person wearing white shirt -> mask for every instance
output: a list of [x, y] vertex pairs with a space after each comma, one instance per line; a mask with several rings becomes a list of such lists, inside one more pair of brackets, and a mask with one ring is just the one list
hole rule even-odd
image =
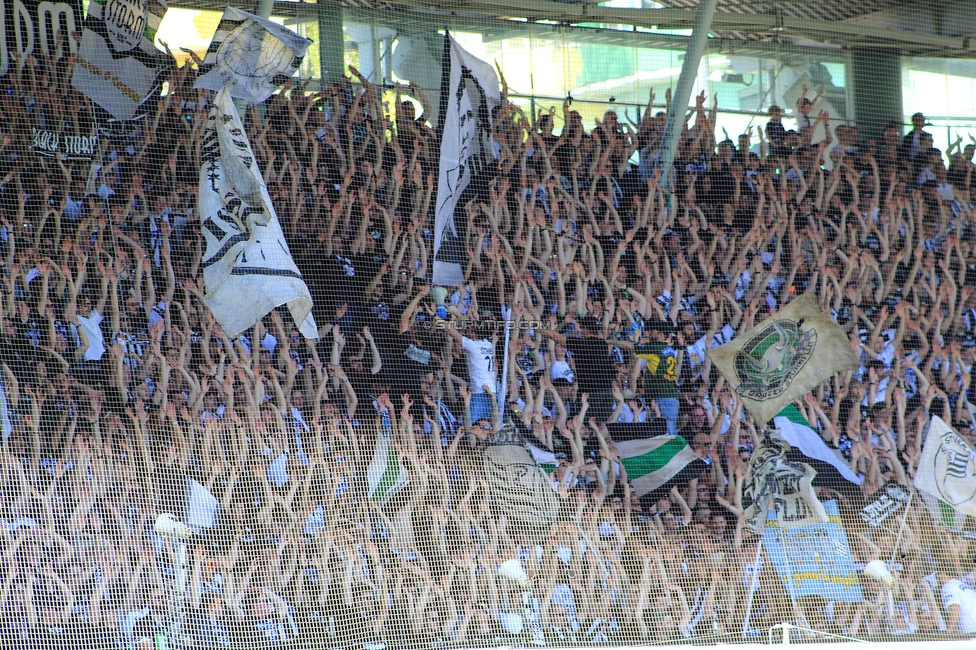
[[941, 594], [944, 608], [948, 615], [947, 625], [950, 632], [956, 632], [964, 634], [976, 634], [976, 589], [973, 588], [971, 579], [973, 574], [959, 578], [946, 579], [949, 575], [944, 572], [938, 576], [943, 584]]
[[469, 384], [471, 395], [470, 410], [471, 422], [476, 422], [483, 419], [491, 422], [492, 410], [492, 395], [485, 391], [484, 386], [488, 386], [494, 393], [497, 385], [497, 375], [495, 357], [494, 334], [492, 340], [479, 338], [477, 329], [469, 329], [468, 333], [471, 337], [463, 335], [449, 322], [445, 330], [464, 351], [467, 363]]

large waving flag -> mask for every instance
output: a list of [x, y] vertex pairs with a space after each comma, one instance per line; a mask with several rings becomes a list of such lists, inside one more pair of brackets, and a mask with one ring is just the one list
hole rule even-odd
[[947, 508], [940, 505], [939, 520], [947, 521], [964, 515], [976, 518], [976, 453], [945, 421], [933, 415], [914, 479], [915, 487], [955, 511], [951, 518]]
[[829, 448], [821, 437], [812, 427], [796, 406], [790, 404], [773, 418], [775, 428], [780, 432], [780, 436], [792, 447], [798, 450], [807, 458], [826, 463], [836, 469], [843, 478], [857, 485], [861, 485], [864, 479], [851, 468], [840, 453], [836, 450]]
[[201, 74], [194, 87], [218, 91], [227, 86], [232, 96], [256, 103], [263, 102], [295, 73], [300, 66], [311, 41], [274, 22], [229, 6], [225, 10], [201, 66]]
[[166, 0], [92, 0], [89, 5], [71, 82], [74, 87], [86, 95], [117, 119], [128, 120], [135, 117], [141, 104], [158, 88], [158, 77], [172, 63], [168, 56], [156, 49], [154, 42], [158, 28], [167, 9]]
[[812, 485], [816, 472], [809, 464], [786, 461], [784, 445], [780, 441], [768, 438], [754, 452], [750, 461], [743, 498], [745, 509], [745, 528], [757, 534], [762, 534], [770, 508], [775, 509], [778, 525], [782, 528], [789, 528], [826, 523], [828, 518], [823, 506], [818, 499]]
[[434, 285], [459, 286], [463, 283], [462, 263], [466, 257], [463, 235], [459, 233], [454, 212], [459, 205], [463, 205], [462, 197], [474, 178], [487, 170], [494, 157], [492, 141], [492, 112], [500, 103], [500, 91], [497, 76], [491, 65], [476, 58], [466, 51], [448, 34], [445, 39], [440, 100], [440, 155], [435, 212], [433, 277]]
[[482, 452], [483, 463], [481, 477], [490, 501], [498, 512], [505, 515], [513, 524], [535, 527], [550, 527], [558, 518], [561, 502], [547, 473], [546, 457], [525, 447], [513, 429], [503, 429]]
[[831, 601], [859, 602], [863, 599], [858, 572], [855, 567], [851, 550], [836, 501], [831, 500], [822, 504], [829, 521], [805, 526], [783, 528], [778, 525], [778, 514], [770, 510], [768, 522], [762, 537], [763, 547], [791, 597], [818, 596]]
[[220, 509], [220, 504], [213, 494], [204, 486], [192, 478], [187, 480], [186, 495], [186, 512], [183, 522], [192, 528], [201, 529], [210, 529], [215, 528], [218, 522], [218, 516]]
[[634, 488], [636, 498], [698, 478], [707, 467], [707, 463], [697, 456], [682, 436], [659, 436], [654, 438], [629, 440], [615, 443], [621, 465], [626, 471], [628, 479]]
[[291, 255], [255, 157], [228, 90], [224, 88], [217, 94], [209, 115], [204, 135], [198, 206], [206, 249], [203, 255], [203, 271], [205, 282], [205, 302], [228, 335], [234, 336], [250, 327], [277, 306], [286, 305], [303, 336], [317, 339], [317, 329], [311, 314], [312, 302], [308, 289]]
[[725, 345], [710, 349], [706, 353], [733, 388], [758, 423], [763, 425], [794, 400], [818, 386], [836, 372], [858, 369], [859, 363], [843, 331], [829, 313], [821, 312], [814, 294], [808, 293], [800, 296], [783, 309]]

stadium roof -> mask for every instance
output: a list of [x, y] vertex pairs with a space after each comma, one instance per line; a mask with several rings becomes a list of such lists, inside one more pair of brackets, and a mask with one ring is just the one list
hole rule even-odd
[[[873, 48], [893, 49], [900, 54], [949, 58], [969, 58], [976, 55], [976, 13], [971, 0], [720, 0], [712, 24], [713, 41], [745, 50], [788, 47]], [[342, 6], [354, 13], [397, 11], [397, 20], [410, 20], [411, 16], [428, 22], [439, 14], [454, 23], [470, 21], [486, 32], [505, 32], [505, 23], [541, 22], [566, 28], [608, 25], [657, 30], [685, 30], [691, 28], [698, 0], [637, 0], [612, 2], [592, 0], [341, 0]], [[171, 0], [170, 6], [204, 9], [223, 9], [224, 0]], [[287, 16], [313, 8], [302, 2], [276, 2], [274, 13]], [[256, 1], [234, 3], [253, 10]], [[620, 5], [641, 5], [645, 8], [629, 8]]]

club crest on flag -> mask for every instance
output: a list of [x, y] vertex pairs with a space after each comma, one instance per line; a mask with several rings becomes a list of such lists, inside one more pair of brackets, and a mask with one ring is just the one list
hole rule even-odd
[[483, 470], [482, 477], [491, 496], [491, 501], [499, 511], [521, 525], [549, 527], [556, 521], [561, 504], [549, 478], [530, 452], [520, 444], [497, 444], [488, 446], [483, 453]]
[[756, 401], [767, 401], [783, 394], [810, 359], [816, 346], [817, 334], [815, 330], [802, 331], [800, 324], [789, 320], [776, 320], [749, 339], [735, 356], [734, 365], [740, 382], [735, 392]]
[[835, 373], [858, 368], [859, 362], [844, 331], [834, 320], [830, 313], [822, 312], [815, 296], [809, 293], [800, 296], [775, 314], [726, 344], [706, 350], [706, 355], [717, 367], [758, 423], [764, 424], [794, 400], [817, 387]]
[[247, 77], [277, 75], [279, 71], [288, 68], [294, 58], [294, 54], [284, 43], [273, 37], [261, 26], [253, 20], [248, 20], [235, 29], [218, 48], [217, 57], [222, 59], [228, 70], [236, 75]]
[[[976, 498], [976, 458], [963, 440], [952, 430], [945, 426], [939, 427], [933, 426], [930, 431], [930, 436], [935, 436], [931, 443], [927, 441], [923, 458], [930, 466], [927, 472], [938, 479], [932, 482], [936, 490], [933, 495], [957, 509], [973, 503]], [[928, 444], [933, 444], [934, 450], [928, 450]]]
[[786, 446], [782, 441], [767, 437], [751, 457], [745, 489], [743, 493], [745, 508], [745, 528], [757, 534], [761, 534], [770, 508], [775, 510], [780, 528], [792, 528], [826, 522], [828, 517], [812, 486], [816, 471], [806, 463], [793, 462], [785, 460]]
[[256, 103], [263, 102], [298, 70], [311, 41], [282, 26], [261, 17], [227, 6], [201, 66], [201, 74], [194, 87], [217, 90], [225, 86], [229, 88], [232, 96]]

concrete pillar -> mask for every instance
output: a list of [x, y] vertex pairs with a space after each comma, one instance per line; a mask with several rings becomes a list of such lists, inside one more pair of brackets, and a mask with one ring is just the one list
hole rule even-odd
[[257, 7], [254, 14], [266, 19], [270, 17], [273, 11], [274, 0], [259, 0]]
[[343, 16], [342, 8], [338, 0], [320, 0], [315, 4], [318, 24], [320, 67], [323, 81], [339, 81], [344, 76], [344, 49]]
[[862, 140], [873, 139], [879, 141], [885, 126], [892, 121], [902, 126], [905, 113], [902, 100], [901, 60], [897, 53], [887, 49], [855, 48], [851, 51], [850, 62], [850, 69], [847, 76], [852, 89], [854, 122], [858, 129]]
[[706, 47], [712, 19], [718, 0], [701, 0], [697, 8], [692, 34], [689, 40], [677, 86], [673, 95], [671, 109], [667, 118], [659, 152], [658, 163], [660, 171], [660, 185], [667, 190], [673, 190], [671, 172], [675, 155], [681, 139], [685, 116], [688, 110], [688, 106], [699, 72], [698, 67]]

